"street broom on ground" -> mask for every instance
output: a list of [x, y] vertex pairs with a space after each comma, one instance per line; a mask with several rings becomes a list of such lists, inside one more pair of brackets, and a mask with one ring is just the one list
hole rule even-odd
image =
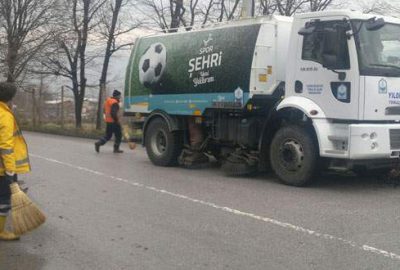
[[133, 132], [127, 125], [123, 125], [122, 128], [122, 133], [124, 138], [128, 143], [129, 148], [132, 150], [134, 150], [136, 147], [136, 143], [131, 140], [132, 136], [133, 136]]
[[42, 212], [31, 200], [26, 194], [22, 191], [17, 183], [13, 183], [10, 185], [11, 193], [11, 215], [13, 228], [16, 235], [22, 235], [26, 233], [35, 229], [45, 222], [46, 218]]

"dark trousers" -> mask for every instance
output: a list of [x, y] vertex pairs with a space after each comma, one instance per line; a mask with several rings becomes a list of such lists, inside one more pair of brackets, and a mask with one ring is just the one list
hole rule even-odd
[[121, 143], [122, 138], [122, 134], [121, 125], [118, 123], [107, 123], [106, 130], [106, 135], [102, 138], [100, 139], [98, 143], [101, 145], [103, 145], [112, 138], [113, 133], [115, 137], [115, 141], [114, 148], [118, 149]]
[[11, 195], [11, 191], [9, 185], [9, 184], [6, 180], [5, 182], [4, 176], [0, 176], [0, 216], [7, 216], [8, 213], [11, 208], [11, 201], [10, 203]]

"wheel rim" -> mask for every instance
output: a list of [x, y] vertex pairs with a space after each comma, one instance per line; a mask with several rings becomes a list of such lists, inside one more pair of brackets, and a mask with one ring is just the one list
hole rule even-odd
[[302, 145], [297, 141], [293, 139], [289, 139], [284, 142], [281, 146], [279, 150], [279, 156], [280, 162], [283, 166], [283, 167], [289, 171], [294, 172], [299, 171], [303, 166], [304, 158], [304, 154]]
[[167, 148], [167, 137], [166, 133], [162, 130], [158, 130], [151, 138], [151, 147], [154, 153], [159, 156], [163, 155], [166, 152]]

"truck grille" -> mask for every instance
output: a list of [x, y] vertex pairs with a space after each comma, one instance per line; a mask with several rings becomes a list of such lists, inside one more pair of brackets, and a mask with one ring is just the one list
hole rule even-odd
[[394, 107], [387, 107], [385, 110], [385, 115], [400, 115], [400, 107], [398, 106]]
[[390, 143], [391, 149], [400, 149], [400, 129], [390, 129]]

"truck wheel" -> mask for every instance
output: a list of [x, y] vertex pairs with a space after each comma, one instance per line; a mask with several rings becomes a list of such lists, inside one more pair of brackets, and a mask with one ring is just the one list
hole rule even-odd
[[172, 166], [177, 164], [177, 159], [182, 150], [183, 146], [182, 140], [183, 142], [182, 136], [180, 132], [170, 132], [167, 124], [163, 119], [158, 118], [150, 122], [145, 134], [146, 138], [145, 140], [145, 144], [147, 155], [154, 165], [161, 166]]
[[315, 176], [318, 168], [318, 162], [319, 156], [317, 151], [317, 147], [313, 139], [312, 135], [303, 128], [298, 126], [286, 126], [277, 131], [272, 141], [270, 149], [270, 159], [272, 168], [276, 174], [284, 184], [295, 186], [305, 186], [311, 183]]

